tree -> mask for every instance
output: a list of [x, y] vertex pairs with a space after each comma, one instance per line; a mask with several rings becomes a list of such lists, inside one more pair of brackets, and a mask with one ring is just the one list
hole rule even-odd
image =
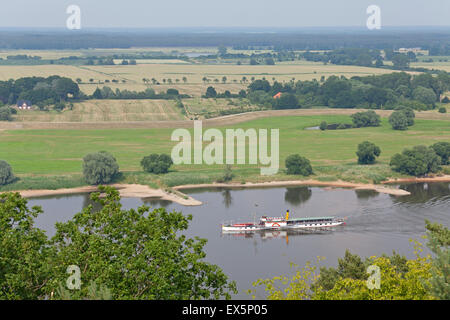
[[[17, 193], [0, 194], [0, 274], [0, 299], [141, 299], [145, 300], [194, 299], [229, 299], [231, 293], [237, 293], [235, 282], [230, 281], [219, 267], [204, 261], [206, 255], [203, 249], [206, 243], [206, 239], [188, 238], [183, 234], [193, 217], [175, 211], [169, 212], [164, 208], [152, 210], [144, 205], [137, 209], [123, 210], [120, 201], [119, 192], [113, 188], [101, 186], [100, 191], [104, 196], [97, 193], [92, 194], [91, 198], [95, 204], [87, 207], [67, 222], [57, 223], [55, 236], [49, 241], [44, 231], [34, 227], [34, 220], [43, 210], [39, 207], [27, 208], [27, 201]], [[65, 286], [68, 279], [67, 268], [73, 264], [80, 269], [81, 286], [79, 290], [68, 291]]]
[[45, 232], [39, 229], [34, 226], [34, 220], [43, 210], [38, 207], [28, 208], [26, 200], [21, 197], [19, 193], [5, 193], [0, 195], [0, 282], [0, 300], [37, 299], [43, 299], [46, 294], [45, 286], [50, 276], [51, 268], [50, 250]]
[[289, 93], [284, 93], [278, 98], [273, 100], [273, 104], [272, 102], [273, 109], [295, 109], [300, 108], [299, 102], [297, 97], [293, 94]]
[[389, 120], [389, 122], [394, 130], [407, 130], [408, 126], [408, 119], [404, 112], [402, 111], [395, 111], [390, 115]]
[[319, 128], [323, 131], [327, 129], [328, 125], [326, 121], [322, 121], [320, 124]]
[[362, 112], [358, 112], [354, 114], [351, 115], [354, 127], [360, 128], [361, 127], [373, 127], [380, 126], [381, 122], [381, 120], [380, 116], [376, 114], [374, 110], [368, 110], [370, 111]]
[[396, 154], [391, 158], [390, 165], [394, 171], [415, 176], [423, 176], [429, 173], [435, 173], [440, 169], [441, 159], [435, 152], [432, 148], [429, 148], [425, 146], [416, 146], [411, 149], [406, 149], [400, 154]]
[[297, 154], [295, 154], [287, 157], [285, 161], [285, 165], [287, 169], [287, 174], [292, 175], [299, 175], [308, 176], [314, 173], [313, 172], [309, 159], [308, 161], [308, 159]]
[[227, 80], [227, 78], [228, 77], [224, 76], [222, 78], [222, 83], [224, 83], [225, 84]]
[[109, 153], [104, 151], [100, 151], [100, 152], [88, 154], [83, 159], [83, 174], [85, 179], [89, 184], [94, 185], [109, 183], [113, 181], [119, 173], [119, 167], [115, 158]]
[[438, 142], [430, 146], [441, 159], [441, 163], [442, 165], [446, 165], [450, 164], [450, 159], [449, 161], [450, 155], [450, 143], [448, 142]]
[[167, 173], [170, 167], [173, 163], [173, 162], [170, 156], [165, 154], [151, 154], [151, 155], [144, 157], [141, 161], [141, 165], [146, 172], [158, 174]]
[[17, 179], [16, 178], [13, 173], [11, 166], [5, 161], [4, 160], [0, 160], [0, 186], [12, 183], [13, 182]]
[[429, 106], [434, 106], [436, 101], [437, 101], [437, 97], [433, 89], [428, 88], [420, 86], [419, 86], [413, 90], [413, 94], [412, 94], [414, 99], [419, 101]]
[[428, 241], [427, 246], [435, 255], [432, 261], [431, 277], [427, 289], [435, 298], [443, 300], [450, 300], [450, 253], [449, 249], [450, 243], [450, 233], [449, 229], [440, 224], [432, 223], [425, 219]]
[[96, 89], [92, 95], [93, 98], [96, 99], [102, 99], [103, 97], [100, 89], [98, 88], [96, 88]]
[[407, 125], [410, 126], [414, 125], [414, 122], [415, 114], [413, 109], [409, 107], [401, 106], [399, 106], [394, 109], [396, 111], [402, 111], [405, 115], [407, 119]]
[[375, 161], [376, 157], [378, 157], [381, 153], [381, 151], [379, 147], [372, 143], [368, 141], [365, 141], [358, 145], [358, 149], [356, 153], [358, 157], [358, 163], [361, 164], [373, 164]]
[[409, 68], [410, 61], [408, 57], [404, 54], [395, 54], [392, 60], [395, 69], [405, 69]]
[[227, 48], [224, 46], [222, 45], [218, 47], [218, 55], [222, 57], [223, 56], [227, 54]]
[[[230, 292], [236, 292], [234, 283], [228, 281], [227, 277], [219, 267], [203, 261], [206, 255], [203, 249], [206, 239], [191, 239], [182, 234], [192, 219], [191, 215], [185, 216], [180, 212], [167, 212], [164, 207], [150, 211], [150, 207], [144, 206], [137, 209], [123, 210], [120, 201], [118, 191], [107, 186], [99, 189], [107, 195], [103, 198], [97, 193], [91, 198], [102, 206], [101, 210], [95, 210], [90, 206], [74, 216], [70, 222], [57, 224], [57, 230], [53, 242], [58, 251], [56, 265], [60, 266], [52, 283], [59, 283], [67, 277], [65, 269], [68, 264], [75, 264], [83, 268], [82, 278], [84, 283], [94, 282], [105, 285], [111, 292], [114, 299], [153, 299], [157, 300], [180, 299], [211, 299], [230, 298]], [[87, 295], [87, 289], [85, 285], [75, 294], [76, 299]]]
[[215, 98], [217, 96], [217, 92], [216, 91], [214, 88], [215, 87], [209, 86], [206, 91], [205, 96], [207, 98]]

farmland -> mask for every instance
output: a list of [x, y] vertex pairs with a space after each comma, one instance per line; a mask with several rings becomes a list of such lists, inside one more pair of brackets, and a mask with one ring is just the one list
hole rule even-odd
[[[129, 90], [142, 91], [149, 87], [153, 88], [157, 92], [163, 92], [170, 88], [174, 88], [185, 94], [200, 96], [205, 93], [207, 87], [213, 84], [220, 93], [226, 90], [235, 93], [246, 88], [251, 78], [260, 79], [265, 78], [272, 81], [274, 79], [280, 82], [287, 82], [293, 80], [306, 80], [319, 79], [323, 76], [327, 78], [332, 75], [351, 77], [357, 75], [362, 76], [376, 74], [390, 73], [390, 70], [355, 66], [324, 65], [323, 63], [305, 62], [282, 63], [274, 65], [260, 65], [212, 64], [176, 63], [172, 60], [162, 61], [154, 61], [150, 64], [147, 60], [139, 61], [137, 65], [90, 66], [56, 65], [22, 66], [0, 66], [0, 80], [16, 79], [31, 76], [47, 77], [53, 75], [58, 75], [81, 80], [80, 89], [87, 94], [92, 94], [98, 86], [108, 86], [115, 90], [116, 88]], [[150, 79], [154, 78], [160, 83], [159, 85], [147, 84], [143, 83], [144, 78]], [[221, 79], [226, 76], [226, 83]], [[187, 82], [182, 81], [184, 76]]]
[[49, 111], [27, 110], [19, 110], [17, 115], [13, 118], [18, 121], [45, 122], [105, 122], [148, 121], [179, 120], [184, 118], [179, 109], [176, 108], [172, 100], [90, 100], [83, 102], [75, 103], [72, 109], [66, 109], [60, 112], [53, 110]]

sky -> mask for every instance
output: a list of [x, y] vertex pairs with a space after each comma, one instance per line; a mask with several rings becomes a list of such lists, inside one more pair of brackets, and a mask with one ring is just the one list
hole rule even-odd
[[170, 27], [288, 27], [292, 28], [303, 27], [341, 27], [356, 26], [365, 27], [369, 16], [365, 11], [370, 4], [380, 6], [382, 26], [450, 26], [450, 0], [269, 0], [153, 0], [27, 0], [14, 0], [12, 1], [2, 1], [0, 12], [0, 27], [49, 28], [65, 28], [68, 17], [66, 10], [69, 5], [78, 5], [81, 10], [81, 28], [147, 28]]

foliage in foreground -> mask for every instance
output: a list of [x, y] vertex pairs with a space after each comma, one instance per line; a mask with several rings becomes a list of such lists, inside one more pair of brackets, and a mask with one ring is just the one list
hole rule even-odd
[[[307, 264], [302, 269], [297, 266], [295, 274], [290, 277], [285, 275], [267, 279], [260, 279], [253, 283], [254, 288], [262, 286], [267, 294], [267, 299], [274, 300], [301, 300], [305, 299], [322, 300], [414, 300], [441, 299], [448, 300], [450, 296], [450, 253], [448, 249], [450, 242], [450, 231], [446, 227], [426, 221], [427, 236], [429, 241], [427, 245], [435, 255], [434, 259], [429, 255], [421, 257], [421, 244], [416, 242], [415, 251], [415, 259], [409, 260], [395, 252], [390, 256], [383, 255], [379, 257], [373, 256], [363, 260], [358, 256], [346, 251], [344, 258], [338, 260], [338, 268], [331, 268], [321, 267], [319, 273], [317, 265]], [[367, 271], [369, 266], [375, 266], [379, 268], [380, 274], [379, 288], [369, 286], [372, 275]], [[256, 289], [247, 291], [255, 297]]]
[[[206, 255], [203, 250], [206, 240], [197, 238], [193, 239], [187, 238], [182, 233], [188, 226], [191, 216], [185, 216], [178, 212], [168, 212], [163, 208], [150, 211], [149, 207], [143, 206], [136, 209], [122, 210], [118, 191], [110, 187], [99, 187], [105, 196], [101, 198], [100, 193], [93, 194], [92, 199], [102, 207], [97, 211], [90, 205], [67, 222], [56, 224], [56, 234], [52, 239], [48, 239], [44, 232], [34, 226], [34, 219], [43, 211], [37, 207], [29, 209], [26, 201], [17, 193], [8, 193], [0, 195], [0, 286], [0, 299], [179, 299], [209, 299], [230, 298], [230, 293], [236, 292], [235, 283], [230, 281], [220, 268], [203, 261]], [[66, 290], [66, 281], [72, 276], [66, 272], [70, 265], [79, 266], [81, 285], [80, 290]]]

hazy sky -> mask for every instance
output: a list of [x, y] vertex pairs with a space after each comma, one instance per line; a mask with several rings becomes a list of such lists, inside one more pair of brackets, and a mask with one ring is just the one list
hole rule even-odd
[[378, 5], [381, 9], [381, 18], [382, 26], [450, 26], [450, 0], [221, 0], [125, 0], [70, 0], [3, 0], [0, 11], [0, 27], [58, 27], [65, 28], [67, 18], [66, 9], [71, 4], [78, 5], [81, 9], [81, 28], [186, 27], [286, 27], [329, 26], [365, 26], [367, 18], [366, 9], [370, 4]]

